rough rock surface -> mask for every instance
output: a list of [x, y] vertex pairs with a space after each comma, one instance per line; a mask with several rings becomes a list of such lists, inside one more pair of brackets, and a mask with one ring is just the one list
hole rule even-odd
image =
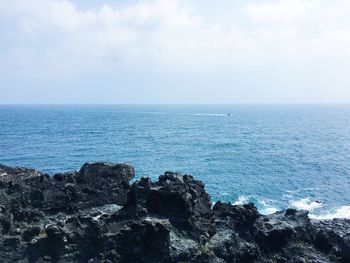
[[148, 178], [142, 178], [130, 186], [129, 182], [134, 177], [134, 168], [125, 164], [90, 163], [84, 165], [79, 172], [72, 172], [57, 174], [52, 177], [38, 171], [26, 168], [12, 168], [0, 165], [0, 262], [167, 262], [197, 262], [220, 263], [228, 262], [239, 263], [260, 262], [264, 263], [287, 262], [309, 263], [314, 262], [334, 262], [345, 263], [350, 262], [350, 220], [338, 219], [327, 221], [310, 221], [307, 212], [290, 209], [266, 216], [260, 215], [253, 203], [241, 206], [218, 202], [213, 206], [202, 182], [195, 180], [192, 176], [169, 172], [160, 176], [158, 181], [153, 182]]

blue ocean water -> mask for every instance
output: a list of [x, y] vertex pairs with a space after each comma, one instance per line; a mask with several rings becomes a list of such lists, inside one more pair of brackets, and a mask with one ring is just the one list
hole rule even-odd
[[350, 217], [350, 105], [141, 105], [95, 106], [4, 106], [0, 107], [0, 163], [13, 166], [29, 166], [52, 174], [61, 171], [79, 169], [85, 161], [94, 161], [127, 162], [135, 166], [138, 178], [145, 175], [155, 179], [161, 174], [168, 170], [191, 174], [204, 181], [213, 201], [221, 200], [236, 203], [252, 201], [256, 204], [262, 213], [268, 213], [291, 206], [310, 210], [312, 215], [319, 218]]

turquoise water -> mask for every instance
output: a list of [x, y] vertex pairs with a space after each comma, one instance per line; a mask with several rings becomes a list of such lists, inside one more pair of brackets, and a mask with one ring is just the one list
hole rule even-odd
[[206, 183], [206, 188], [214, 201], [220, 200], [238, 203], [253, 201], [259, 208], [262, 213], [268, 213], [291, 206], [310, 210], [314, 217], [350, 217], [350, 105], [197, 105], [159, 106], [125, 105], [123, 106], [0, 106], [0, 163], [13, 166], [29, 166], [52, 174], [60, 171], [78, 169], [86, 161], [95, 161], [128, 162], [135, 166], [138, 177], [145, 175], [154, 179], [167, 170], [171, 170], [191, 174]]

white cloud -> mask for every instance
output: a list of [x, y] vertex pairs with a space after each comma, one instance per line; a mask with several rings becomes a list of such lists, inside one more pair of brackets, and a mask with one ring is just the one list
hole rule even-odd
[[[35, 70], [36, 65], [41, 73], [43, 68], [70, 72], [87, 68], [114, 64], [132, 65], [143, 63], [171, 69], [197, 70], [210, 69], [222, 66], [259, 65], [288, 62], [295, 63], [306, 60], [342, 60], [350, 63], [350, 19], [346, 12], [350, 9], [350, 2], [346, 0], [279, 0], [253, 1], [242, 5], [240, 10], [232, 10], [232, 16], [243, 16], [246, 22], [239, 24], [232, 22], [221, 23], [210, 20], [205, 14], [196, 12], [196, 6], [191, 5], [191, 1], [179, 0], [161, 0], [139, 1], [115, 7], [105, 4], [95, 9], [82, 10], [70, 1], [45, 0], [0, 1], [0, 15], [16, 26], [16, 31], [12, 33], [10, 44], [2, 56], [3, 60]], [[18, 54], [28, 54], [21, 58]]]
[[320, 1], [290, 0], [285, 0], [281, 1], [267, 1], [258, 4], [254, 3], [247, 4], [245, 10], [248, 15], [253, 19], [259, 22], [263, 22], [270, 21], [280, 23], [292, 24], [296, 23], [301, 19], [310, 14], [315, 7], [320, 3]]

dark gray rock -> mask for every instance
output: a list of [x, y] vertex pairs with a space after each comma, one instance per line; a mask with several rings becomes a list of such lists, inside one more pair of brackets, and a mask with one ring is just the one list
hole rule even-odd
[[312, 241], [312, 226], [307, 211], [299, 211], [292, 209], [286, 209], [288, 210], [279, 212], [266, 216], [262, 216], [256, 220], [255, 224], [256, 232], [255, 236], [261, 247], [270, 250], [276, 250], [280, 249], [284, 246], [289, 242], [294, 242], [298, 240], [305, 242], [309, 242]]
[[341, 246], [341, 255], [345, 263], [346, 262], [350, 262], [350, 233], [349, 233], [342, 237]]
[[166, 263], [192, 262], [223, 263], [269, 263], [280, 262], [311, 263], [350, 262], [350, 220], [309, 221], [308, 212], [289, 209], [266, 216], [260, 215], [253, 203], [241, 206], [218, 202], [212, 207], [209, 196], [205, 191], [203, 183], [188, 175], [183, 176], [177, 173], [167, 172], [154, 182], [145, 177], [129, 185], [135, 170], [127, 164], [87, 163], [77, 172], [58, 173], [51, 177], [34, 169], [0, 166], [0, 262], [95, 262]]
[[336, 256], [343, 259], [343, 262], [350, 262], [350, 249], [349, 245], [350, 225], [350, 220], [340, 219], [333, 219], [335, 220], [318, 221], [312, 222], [315, 227], [315, 244], [318, 249], [327, 254], [331, 257], [335, 255]]

